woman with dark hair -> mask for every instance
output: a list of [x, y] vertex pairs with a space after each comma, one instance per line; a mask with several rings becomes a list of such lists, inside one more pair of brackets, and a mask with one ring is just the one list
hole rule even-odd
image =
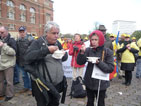
[[[77, 57], [77, 63], [80, 65], [82, 65], [86, 63], [87, 61], [87, 57], [97, 57], [100, 59], [97, 59], [95, 63], [88, 61], [88, 62], [85, 75], [84, 78], [84, 82], [86, 86], [87, 96], [88, 97], [87, 106], [94, 106], [94, 99], [97, 98], [98, 98], [98, 106], [105, 106], [105, 100], [104, 102], [105, 97], [105, 93], [107, 88], [110, 86], [110, 82], [105, 80], [101, 80], [93, 78], [92, 79], [92, 74], [95, 69], [94, 70], [95, 65], [104, 73], [111, 73], [114, 69], [114, 64], [113, 53], [109, 48], [105, 48], [104, 45], [104, 40], [105, 42], [104, 36], [102, 32], [98, 30], [92, 32], [89, 37], [90, 41], [90, 47], [86, 48], [84, 47], [86, 46], [82, 46], [79, 53]], [[99, 86], [99, 81], [101, 82]], [[99, 99], [98, 96], [98, 92], [99, 94]]]

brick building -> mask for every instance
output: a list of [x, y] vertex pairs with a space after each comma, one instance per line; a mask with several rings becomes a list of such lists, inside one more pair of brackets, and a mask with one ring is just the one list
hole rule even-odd
[[3, 25], [8, 27], [9, 29], [9, 31], [12, 35], [13, 36], [17, 37], [18, 33], [18, 28], [21, 26], [26, 26], [28, 33], [34, 34], [39, 36], [43, 34], [44, 26], [48, 20], [53, 20], [53, 1], [49, 0], [0, 0], [0, 26]]

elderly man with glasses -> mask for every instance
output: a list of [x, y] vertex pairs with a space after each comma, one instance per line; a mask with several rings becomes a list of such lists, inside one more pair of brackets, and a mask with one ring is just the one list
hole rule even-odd
[[[0, 29], [0, 97], [4, 97], [4, 95], [7, 97], [5, 97], [5, 101], [7, 101], [13, 98], [14, 94], [13, 81], [13, 68], [15, 64], [16, 58], [16, 42], [12, 37], [11, 39], [11, 35], [8, 32], [8, 28], [7, 28], [3, 26], [1, 26]], [[4, 90], [4, 83], [6, 80], [6, 86], [5, 90]], [[5, 93], [5, 95], [4, 92], [5, 91], [7, 91]]]

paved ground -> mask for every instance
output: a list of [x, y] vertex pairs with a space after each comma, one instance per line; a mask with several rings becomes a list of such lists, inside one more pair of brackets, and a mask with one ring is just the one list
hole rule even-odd
[[[134, 70], [133, 80], [131, 86], [129, 86], [127, 87], [121, 84], [122, 83], [124, 79], [120, 79], [116, 78], [112, 81], [111, 80], [111, 85], [107, 92], [108, 97], [105, 100], [106, 106], [141, 106], [141, 79], [136, 79], [135, 76], [135, 72]], [[25, 92], [25, 94], [21, 94], [17, 93], [23, 88], [23, 84], [21, 81], [21, 83], [16, 85], [15, 88], [15, 97], [11, 100], [7, 102], [1, 101], [0, 102], [0, 106], [36, 106], [36, 103], [33, 97], [32, 96], [28, 96]], [[87, 98], [79, 99], [71, 99], [69, 98], [71, 97], [67, 96], [65, 104], [60, 104], [60, 106], [86, 106], [86, 104]], [[67, 79], [68, 81], [69, 86], [68, 88], [67, 95], [68, 95], [70, 91], [70, 89], [71, 79]]]

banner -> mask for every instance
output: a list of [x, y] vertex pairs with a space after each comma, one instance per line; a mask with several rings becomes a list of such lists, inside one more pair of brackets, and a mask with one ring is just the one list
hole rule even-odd
[[[72, 78], [72, 71], [73, 67], [72, 69], [71, 64], [72, 56], [71, 56], [68, 54], [68, 58], [65, 62], [61, 63], [63, 64], [64, 75], [68, 78]], [[84, 76], [87, 64], [86, 62], [83, 72], [83, 76]], [[68, 53], [68, 49], [67, 52]]]
[[94, 66], [92, 74], [92, 78], [103, 80], [105, 80], [109, 81], [109, 74], [106, 74], [103, 72], [94, 64]]
[[[71, 57], [68, 53], [68, 57], [67, 61], [63, 62], [63, 67], [64, 73], [66, 77], [72, 78], [72, 70], [71, 63], [72, 55]], [[67, 52], [68, 52], [68, 51], [67, 50]]]

